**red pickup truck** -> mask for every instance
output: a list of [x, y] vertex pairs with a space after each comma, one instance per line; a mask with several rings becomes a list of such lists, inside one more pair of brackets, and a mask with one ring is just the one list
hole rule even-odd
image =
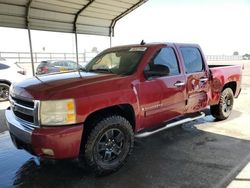
[[135, 137], [143, 137], [151, 135], [163, 130], [204, 116], [203, 110], [209, 106], [213, 116], [220, 120], [227, 119], [232, 111], [234, 98], [239, 95], [241, 88], [241, 66], [208, 66], [199, 45], [191, 44], [159, 43], [155, 44], [130, 45], [111, 48], [104, 51], [95, 57], [85, 68], [75, 72], [34, 77], [11, 86], [10, 91], [10, 101], [11, 105], [6, 111], [6, 117], [9, 130], [13, 143], [20, 149], [24, 149], [35, 155], [45, 158], [57, 159], [76, 158], [80, 156], [99, 174], [115, 171], [121, 166], [132, 150]]

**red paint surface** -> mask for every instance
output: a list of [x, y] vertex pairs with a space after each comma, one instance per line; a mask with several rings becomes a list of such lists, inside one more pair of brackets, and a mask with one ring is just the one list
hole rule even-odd
[[219, 101], [221, 92], [225, 84], [229, 83], [230, 82], [234, 82], [236, 83], [236, 87], [235, 96], [238, 96], [239, 92], [240, 92], [241, 86], [242, 75], [241, 66], [239, 66], [235, 65], [237, 66], [219, 67], [211, 68], [212, 75], [211, 86], [211, 91], [212, 93], [210, 99], [209, 104], [217, 104]]
[[[83, 125], [81, 124], [79, 125], [74, 125], [65, 127], [61, 127], [45, 128], [35, 129], [32, 134], [32, 146], [34, 151], [36, 155], [43, 157], [51, 158], [56, 159], [72, 158], [76, 158], [79, 154], [83, 129]], [[54, 156], [45, 156], [42, 152], [42, 148], [48, 148], [53, 150], [54, 152]]]

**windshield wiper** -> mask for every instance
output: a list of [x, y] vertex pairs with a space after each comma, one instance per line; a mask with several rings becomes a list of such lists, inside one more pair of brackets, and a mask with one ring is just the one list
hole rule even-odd
[[90, 72], [85, 68], [79, 68], [78, 70], [86, 72]]

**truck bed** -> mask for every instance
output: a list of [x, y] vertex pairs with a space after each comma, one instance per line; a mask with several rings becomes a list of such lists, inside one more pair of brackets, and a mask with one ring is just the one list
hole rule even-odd
[[233, 91], [236, 98], [238, 96], [240, 92], [241, 78], [242, 73], [242, 69], [241, 65], [208, 65], [209, 68], [212, 74], [212, 82], [211, 86], [212, 94], [212, 98], [210, 101], [210, 105], [213, 105], [218, 103], [220, 94], [223, 89], [224, 86], [229, 83], [232, 85], [233, 83]]

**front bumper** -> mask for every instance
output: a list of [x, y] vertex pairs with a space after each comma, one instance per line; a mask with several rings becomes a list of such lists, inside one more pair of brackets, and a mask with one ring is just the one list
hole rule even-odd
[[[25, 149], [30, 153], [42, 157], [56, 159], [60, 159], [75, 158], [79, 156], [82, 136], [83, 128], [83, 124], [79, 124], [68, 126], [43, 128], [39, 128], [29, 129], [25, 126], [25, 122], [20, 121], [14, 114], [11, 109], [8, 108], [5, 112], [6, 121], [8, 126], [11, 137], [14, 144], [18, 149]], [[49, 149], [53, 151], [53, 155], [48, 155], [45, 151]]]

